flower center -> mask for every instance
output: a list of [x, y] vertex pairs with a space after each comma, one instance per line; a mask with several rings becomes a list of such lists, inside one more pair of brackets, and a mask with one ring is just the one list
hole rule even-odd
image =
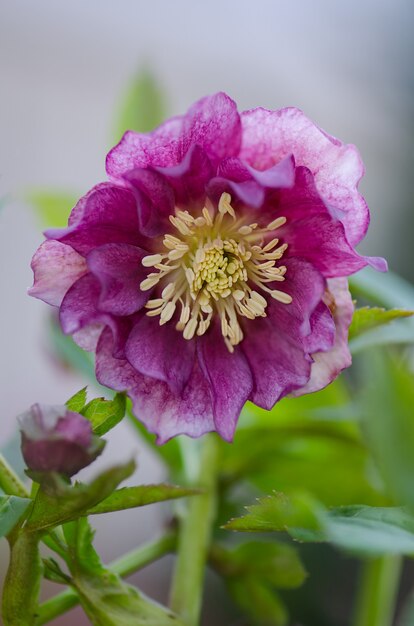
[[192, 339], [196, 334], [201, 337], [207, 330], [215, 313], [220, 317], [223, 338], [230, 352], [243, 340], [243, 332], [240, 323], [242, 317], [253, 319], [266, 316], [267, 301], [265, 296], [269, 296], [284, 304], [289, 304], [292, 300], [290, 295], [282, 291], [268, 287], [270, 283], [285, 281], [286, 267], [277, 264], [287, 248], [287, 243], [278, 246], [279, 240], [271, 234], [287, 222], [285, 217], [279, 217], [260, 229], [257, 223], [247, 224], [245, 217], [238, 219], [231, 203], [231, 196], [227, 193], [222, 193], [216, 210], [212, 205], [205, 206], [198, 217], [193, 217], [186, 211], [176, 210], [175, 216], [170, 216], [170, 221], [177, 231], [176, 235], [166, 234], [163, 239], [164, 252], [143, 257], [142, 264], [146, 267], [153, 267], [158, 271], [150, 273], [140, 285], [142, 291], [148, 290], [159, 284], [162, 289], [159, 297], [149, 300], [146, 305], [148, 316], [160, 316], [159, 324], [163, 325], [179, 314], [176, 329], [182, 331], [185, 339]]

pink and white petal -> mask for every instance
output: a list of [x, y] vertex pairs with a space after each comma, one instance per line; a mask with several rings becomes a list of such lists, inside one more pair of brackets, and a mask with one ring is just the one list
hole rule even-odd
[[240, 413], [253, 388], [253, 382], [252, 373], [248, 362], [240, 347], [236, 346], [233, 353], [229, 352], [223, 340], [219, 324], [215, 323], [208, 333], [198, 340], [198, 356], [201, 368], [206, 377], [210, 383], [215, 427], [220, 436], [227, 441], [232, 441]]
[[157, 434], [157, 443], [161, 444], [178, 435], [185, 434], [191, 437], [198, 437], [204, 434], [215, 430], [209, 386], [196, 361], [189, 380], [182, 394], [174, 394], [166, 383], [141, 374], [135, 370], [129, 362], [125, 360], [113, 358], [113, 341], [110, 331], [105, 330], [102, 334], [98, 344], [96, 355], [96, 375], [99, 382], [104, 385], [118, 391], [126, 391], [133, 403], [133, 411], [137, 418], [144, 423], [149, 432]]
[[181, 332], [177, 331], [173, 323], [169, 323], [159, 326], [159, 319], [144, 315], [134, 326], [128, 339], [125, 350], [126, 357], [132, 366], [141, 374], [167, 383], [174, 394], [181, 394], [187, 384], [194, 366], [195, 350], [195, 342], [185, 340]]
[[314, 361], [311, 368], [311, 375], [309, 381], [301, 388], [293, 392], [293, 395], [297, 396], [317, 391], [325, 387], [335, 379], [341, 371], [351, 365], [352, 360], [348, 345], [348, 332], [354, 309], [351, 295], [348, 288], [348, 281], [344, 278], [337, 278], [328, 280], [327, 287], [327, 292], [324, 298], [326, 305], [332, 309], [335, 326], [335, 341], [333, 346], [330, 350], [323, 352], [318, 352], [312, 355]]
[[365, 201], [357, 189], [358, 184], [364, 173], [364, 167], [358, 151], [355, 146], [345, 144], [324, 132], [296, 108], [286, 108], [274, 111], [259, 108], [241, 113], [242, 127], [242, 146], [239, 157], [259, 169], [267, 169], [288, 155], [293, 154], [296, 164], [308, 167], [314, 175], [317, 188], [333, 215], [343, 222], [349, 242], [356, 246], [365, 236], [369, 223], [369, 211]]
[[106, 162], [107, 175], [118, 179], [134, 168], [158, 167], [170, 167], [178, 165], [191, 147], [196, 144], [200, 145], [212, 161], [217, 162], [223, 157], [236, 155], [240, 147], [241, 133], [240, 117], [235, 103], [224, 92], [205, 97], [195, 103], [184, 116], [179, 116], [172, 118], [150, 133], [142, 134], [131, 131], [126, 132], [118, 145], [109, 152]]
[[151, 166], [169, 167], [178, 163], [183, 154], [182, 146], [183, 116], [178, 116], [170, 119], [151, 132], [144, 134], [128, 130], [123, 136], [120, 141], [108, 154], [106, 160], [106, 170], [109, 176], [115, 178], [120, 178], [126, 173], [136, 168], [144, 168]]
[[85, 259], [69, 246], [52, 240], [43, 242], [34, 255], [31, 263], [31, 267], [34, 273], [34, 284], [28, 291], [29, 295], [38, 298], [51, 305], [56, 306], [60, 306], [64, 296], [70, 287], [82, 276], [86, 274], [88, 270]]
[[149, 291], [144, 292], [140, 290], [139, 286], [148, 273], [142, 265], [142, 258], [147, 254], [142, 249], [128, 244], [105, 244], [94, 249], [87, 255], [87, 264], [90, 271], [100, 281], [101, 289], [97, 305], [100, 311], [122, 316], [130, 315], [141, 309], [147, 301], [150, 295]]
[[310, 320], [311, 332], [308, 336], [303, 339], [303, 344], [305, 351], [311, 354], [317, 352], [325, 352], [331, 349], [335, 340], [335, 323], [329, 308], [324, 302], [320, 302], [313, 313]]

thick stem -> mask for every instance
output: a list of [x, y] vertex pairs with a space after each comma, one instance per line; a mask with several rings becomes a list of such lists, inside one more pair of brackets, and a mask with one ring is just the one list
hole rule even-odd
[[[186, 510], [180, 521], [178, 551], [171, 593], [171, 609], [180, 616], [187, 626], [198, 626], [200, 617], [206, 561], [211, 539], [212, 527], [216, 514], [216, 488], [218, 465], [218, 448], [216, 435], [212, 434], [204, 437], [201, 443], [202, 448], [196, 456], [191, 459], [194, 468], [194, 458], [198, 459], [198, 467], [193, 476], [189, 476], [190, 485], [201, 487], [204, 491], [201, 495], [191, 498], [186, 504]], [[189, 442], [195, 447], [200, 442]]]
[[354, 626], [392, 626], [399, 583], [402, 564], [402, 557], [394, 555], [385, 556], [367, 559], [363, 565], [360, 584], [357, 599]]
[[39, 536], [35, 533], [28, 533], [20, 529], [9, 536], [10, 550], [10, 560], [3, 590], [3, 600], [2, 611], [5, 626], [31, 626], [35, 623], [35, 619], [41, 579], [43, 570], [39, 552]]
[[[143, 545], [109, 564], [108, 568], [122, 577], [126, 577], [174, 550], [176, 543], [176, 535], [172, 533], [162, 537], [156, 541]], [[36, 622], [36, 626], [40, 626], [54, 619], [79, 604], [79, 599], [77, 593], [70, 589], [66, 590], [40, 605], [38, 613], [38, 618]]]

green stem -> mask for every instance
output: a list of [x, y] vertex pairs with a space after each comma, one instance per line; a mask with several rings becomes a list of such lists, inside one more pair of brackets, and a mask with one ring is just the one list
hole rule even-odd
[[[201, 443], [202, 447], [198, 454], [193, 456], [190, 460], [193, 465], [193, 476], [189, 478], [190, 485], [201, 487], [204, 492], [200, 495], [190, 499], [186, 504], [186, 510], [180, 521], [180, 526], [177, 558], [172, 586], [170, 605], [172, 610], [181, 617], [187, 626], [198, 626], [200, 617], [205, 569], [206, 561], [211, 539], [212, 527], [216, 514], [216, 488], [218, 465], [218, 448], [216, 435], [212, 434], [204, 437]], [[189, 442], [194, 448], [199, 442]], [[194, 469], [194, 460], [199, 467]]]
[[[126, 577], [174, 550], [176, 545], [176, 534], [170, 533], [150, 543], [145, 544], [110, 563], [107, 568], [122, 577]], [[77, 594], [71, 589], [67, 590], [53, 597], [40, 605], [38, 612], [38, 618], [36, 622], [36, 626], [40, 626], [54, 619], [79, 604], [79, 599]]]
[[0, 488], [8, 495], [13, 495], [23, 497], [30, 497], [29, 491], [28, 491], [23, 483], [14, 471], [10, 466], [2, 454], [0, 454]]
[[401, 570], [403, 561], [401, 556], [390, 555], [379, 557], [367, 559], [363, 565], [360, 583], [357, 598], [354, 626], [392, 626], [399, 583]]
[[39, 552], [39, 537], [37, 533], [27, 533], [19, 529], [9, 536], [10, 550], [10, 560], [3, 590], [3, 599], [2, 612], [5, 626], [30, 626], [34, 624], [43, 568]]

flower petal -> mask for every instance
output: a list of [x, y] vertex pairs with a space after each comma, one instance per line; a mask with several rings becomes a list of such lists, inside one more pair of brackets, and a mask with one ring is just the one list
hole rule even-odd
[[150, 291], [142, 292], [139, 286], [141, 281], [145, 279], [147, 273], [141, 263], [142, 259], [147, 253], [141, 249], [128, 244], [117, 243], [119, 244], [105, 244], [92, 250], [87, 257], [87, 265], [92, 274], [98, 278], [101, 288], [98, 303], [99, 310], [117, 315], [124, 316], [135, 313], [145, 305], [150, 295]]
[[102, 334], [98, 344], [96, 355], [96, 375], [99, 382], [104, 385], [119, 391], [126, 391], [132, 400], [134, 413], [146, 426], [149, 431], [157, 434], [157, 443], [162, 444], [178, 434], [185, 434], [191, 437], [198, 437], [215, 429], [209, 386], [196, 361], [189, 381], [181, 395], [174, 394], [166, 383], [140, 374], [125, 360], [113, 358], [113, 339], [109, 331], [105, 330]]
[[104, 326], [109, 326], [115, 338], [115, 357], [124, 357], [124, 347], [134, 319], [122, 317], [118, 317], [99, 311], [98, 305], [101, 288], [99, 280], [89, 272], [77, 281], [68, 291], [63, 300], [60, 309], [59, 316], [62, 329], [64, 333], [73, 335], [74, 341], [79, 340], [79, 345], [85, 349], [95, 349], [97, 340]]
[[183, 116], [177, 116], [168, 120], [150, 133], [143, 134], [128, 130], [123, 136], [121, 140], [108, 154], [106, 160], [106, 170], [109, 176], [115, 178], [121, 177], [127, 172], [137, 168], [145, 168], [149, 166], [159, 166], [164, 167], [175, 165], [179, 160], [182, 154], [181, 141], [183, 122]]
[[31, 263], [31, 267], [34, 273], [34, 284], [28, 291], [29, 295], [40, 299], [49, 304], [56, 306], [60, 305], [66, 292], [71, 286], [75, 282], [88, 271], [85, 259], [69, 246], [56, 241], [45, 241], [40, 246], [34, 255]]
[[245, 336], [241, 345], [252, 370], [254, 379], [254, 388], [250, 398], [256, 404], [268, 410], [282, 397], [289, 393], [294, 389], [305, 385], [309, 378], [311, 361], [306, 350], [306, 338], [310, 336], [312, 331], [312, 317], [319, 304], [325, 288], [325, 282], [319, 272], [308, 263], [299, 259], [287, 259], [286, 282], [277, 284], [293, 297], [292, 303], [287, 305], [274, 301], [269, 302], [267, 309], [267, 318], [253, 320], [247, 323]]
[[94, 247], [109, 243], [124, 243], [141, 246], [144, 240], [140, 235], [137, 209], [135, 197], [131, 191], [125, 188], [111, 184], [102, 184], [90, 192], [74, 209], [75, 216], [69, 219], [70, 227], [63, 229], [52, 229], [45, 232], [47, 239], [56, 239], [71, 246], [82, 255], [87, 255]]
[[310, 121], [299, 109], [289, 108], [273, 111], [259, 108], [241, 113], [242, 127], [242, 147], [239, 156], [258, 169], [265, 169], [292, 153], [297, 165], [304, 165], [312, 171], [318, 190], [334, 215], [343, 222], [348, 240], [353, 245], [359, 243], [365, 235], [369, 224], [369, 211], [365, 201], [356, 188], [364, 173], [364, 168], [358, 151], [355, 146], [343, 144], [323, 131]]
[[134, 193], [137, 203], [137, 207], [140, 231], [145, 235], [151, 237], [163, 234], [169, 227], [168, 216], [174, 213], [175, 202], [173, 190], [164, 178], [157, 172], [149, 169], [137, 168], [125, 174], [124, 178], [130, 185]]
[[213, 175], [213, 169], [210, 160], [202, 147], [197, 144], [193, 144], [189, 149], [180, 163], [174, 166], [155, 169], [166, 178], [174, 191], [175, 200], [175, 204], [179, 206], [191, 205], [192, 210], [197, 209], [197, 204], [204, 200], [206, 187], [207, 183]]
[[294, 187], [290, 189], [281, 189], [278, 198], [279, 204], [278, 209], [287, 219], [286, 225], [277, 231], [289, 245], [287, 254], [292, 257], [304, 258], [309, 261], [326, 277], [342, 276], [351, 274], [361, 269], [367, 265], [371, 265], [382, 271], [386, 270], [386, 262], [376, 257], [364, 257], [359, 255], [348, 242], [343, 224], [331, 215], [315, 187], [313, 175], [307, 168], [298, 167], [296, 171], [296, 181]]
[[348, 346], [348, 331], [352, 318], [354, 307], [346, 278], [337, 278], [328, 280], [328, 293], [325, 299], [327, 304], [333, 308], [333, 316], [335, 323], [336, 330], [335, 335], [335, 342], [332, 349], [324, 352], [318, 352], [312, 355], [314, 360], [311, 369], [311, 375], [309, 381], [301, 388], [294, 391], [293, 395], [297, 396], [317, 391], [325, 387], [337, 377], [342, 370], [350, 366], [352, 362], [351, 355]]
[[174, 325], [169, 323], [159, 326], [158, 320], [144, 315], [134, 326], [128, 339], [125, 351], [126, 357], [132, 366], [141, 374], [167, 383], [173, 393], [180, 394], [187, 383], [193, 369], [195, 352], [195, 342], [184, 340], [182, 333], [175, 329]]
[[194, 104], [185, 115], [172, 118], [150, 133], [144, 134], [127, 131], [118, 145], [113, 148], [107, 156], [106, 165], [108, 175], [116, 178], [121, 177], [134, 168], [158, 167], [172, 167], [178, 165], [193, 145], [198, 144], [205, 152], [215, 166], [222, 157], [236, 155], [240, 147], [241, 135], [240, 117], [235, 103], [224, 92], [203, 98]]
[[210, 383], [213, 402], [214, 423], [217, 431], [225, 441], [232, 441], [239, 415], [253, 388], [252, 374], [248, 363], [240, 347], [236, 347], [233, 353], [229, 352], [222, 338], [219, 324], [217, 322], [207, 333], [198, 340], [198, 354], [201, 368]]

